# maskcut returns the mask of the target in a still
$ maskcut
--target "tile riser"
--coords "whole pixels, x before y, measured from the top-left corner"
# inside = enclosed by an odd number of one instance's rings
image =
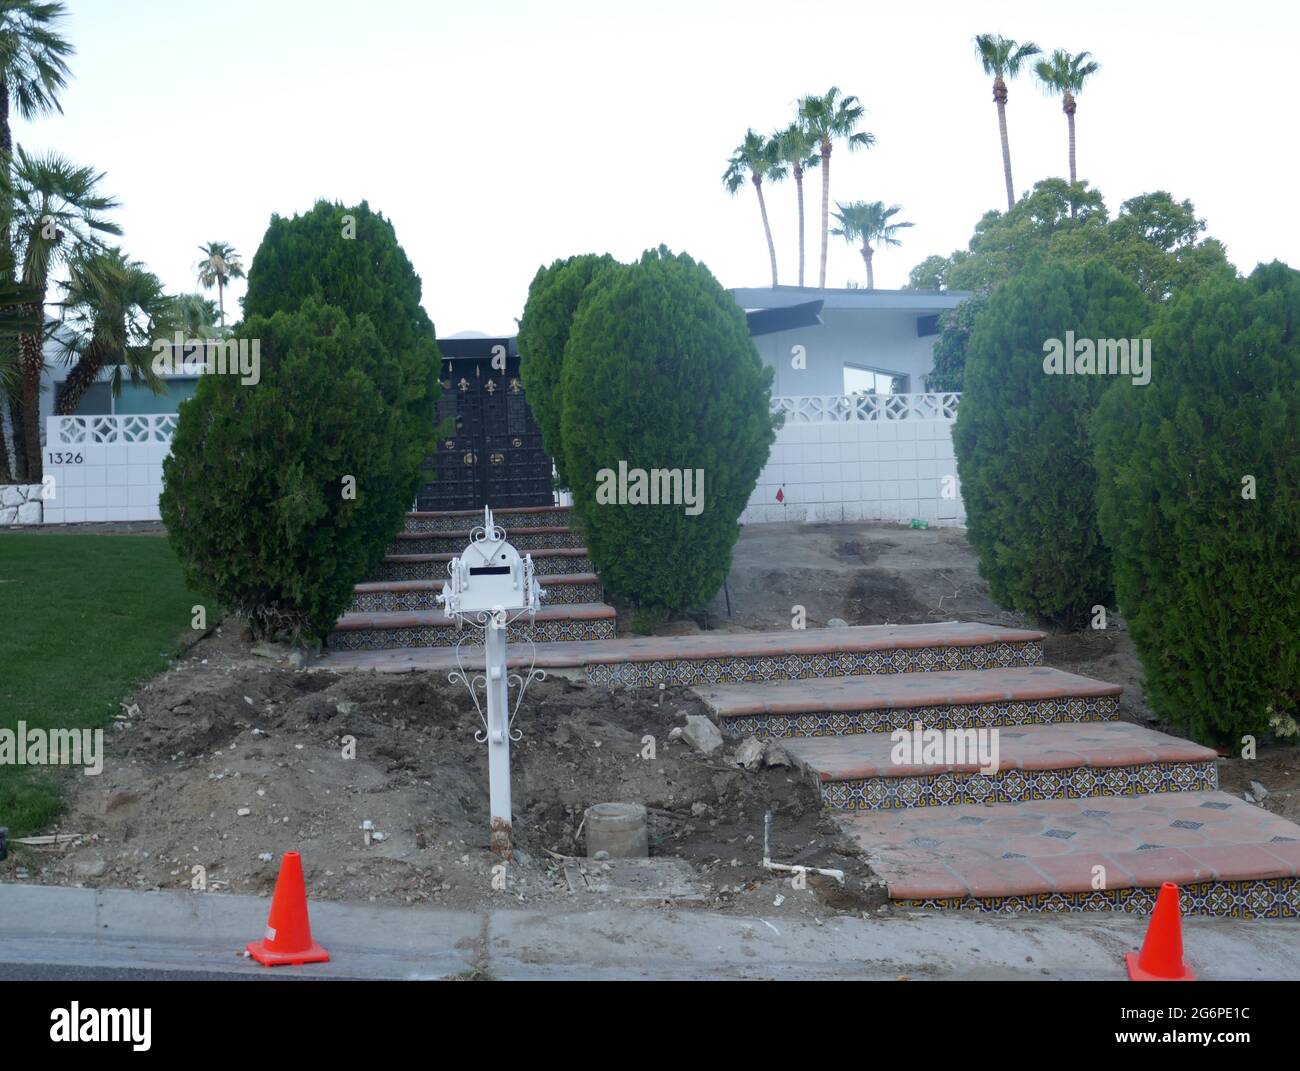
[[[878,777],[849,779],[818,783],[823,803],[837,811],[892,810],[905,808],[1028,802],[1052,799],[1078,799],[1141,795],[1150,793],[1218,790],[1217,768],[1213,762],[1169,762],[1117,767],[1077,767],[1039,770],[1007,769],[988,775],[975,772],[949,773],[911,777]]]
[[[965,910],[981,912],[1030,913],[1056,913],[1090,911],[1120,911],[1149,916],[1153,910],[1158,887],[1131,886],[1119,888],[1070,893],[1056,892],[989,897],[915,898],[891,898],[891,903],[900,908],[916,910]],[[1243,918],[1300,918],[1300,878],[1281,877],[1224,881],[1193,882],[1179,885],[1181,911],[1185,915]]]
[[[527,514],[514,515],[506,513],[495,513],[494,519],[498,526],[503,527],[509,536],[518,531],[540,527],[566,527],[572,522],[572,513],[568,509]],[[482,523],[481,513],[477,518],[462,516],[413,517],[408,514],[405,525],[405,532],[441,532],[469,530]]]
[[[470,644],[479,642],[478,629],[459,630],[454,627],[427,626],[419,628],[386,628],[343,630],[331,634],[329,646],[337,650],[377,650],[422,647],[453,647],[466,635]],[[511,625],[506,632],[509,643],[525,643],[531,638],[534,642],[570,642],[613,638],[615,631],[613,618],[594,620],[537,621],[531,627],[523,624]]]
[[[355,597],[348,612],[357,613],[428,611],[440,609],[433,591],[412,592],[369,592]],[[603,601],[603,588],[598,584],[543,585],[543,606],[598,603]]]
[[[636,687],[683,686],[856,676],[883,673],[901,673],[1041,665],[1043,652],[1039,641],[940,647],[899,648],[892,650],[819,654],[792,654],[776,657],[705,659],[682,659],[588,664],[585,668],[588,683],[605,687]]]
[[[447,562],[394,562],[384,561],[378,565],[371,580],[378,582],[404,580],[418,580],[445,579],[447,575]],[[560,556],[552,558],[534,558],[534,572],[536,576],[551,576],[595,573],[595,569],[589,558]]]
[[[463,535],[457,537],[428,534],[427,538],[395,540],[389,547],[387,553],[395,555],[412,554],[461,554],[469,541]],[[508,533],[509,542],[522,552],[544,549],[576,548],[584,545],[581,535],[577,532],[547,533],[531,533],[527,528]]]
[[[906,707],[845,712],[822,711],[797,714],[764,714],[724,716],[717,719],[723,734],[731,736],[753,736],[784,739],[864,734],[912,727],[919,720],[925,728],[950,729],[1037,724],[1112,721],[1119,718],[1118,696],[1066,697],[1035,700],[1016,700],[997,703]]]

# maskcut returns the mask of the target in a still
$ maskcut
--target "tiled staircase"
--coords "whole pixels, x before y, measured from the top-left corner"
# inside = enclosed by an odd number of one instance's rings
[[[813,781],[840,824],[861,846],[895,902],[910,907],[1059,911],[1109,909],[1149,912],[1162,881],[1182,884],[1185,911],[1243,917],[1300,917],[1300,826],[1218,791],[1216,754],[1189,741],[1117,720],[1120,687],[1044,667],[1034,666],[699,688],[726,733],[775,737]],[[974,754],[944,757],[895,752],[894,729],[915,729],[997,730],[998,765],[982,773]]]
[[[1182,884],[1184,909],[1195,913],[1252,917],[1300,917],[1300,827],[1218,790],[1215,752],[1175,737],[1118,721],[1120,687],[1042,666],[1042,632],[959,622],[747,633],[712,632],[672,637],[615,639],[615,620],[567,508],[543,507],[494,512],[513,544],[531,553],[546,597],[532,627],[513,626],[512,642],[531,634],[537,647],[512,646],[510,664],[569,671],[595,685],[617,687],[691,686],[706,700],[726,734],[776,737],[817,786],[825,804],[862,848],[895,903],[908,907],[1059,911],[1114,909],[1147,912],[1162,881]],[[411,513],[377,580],[357,586],[352,607],[340,620],[319,670],[392,672],[453,670],[458,633],[433,602],[451,558],[462,549],[480,515],[476,513]],[[892,731],[916,729],[997,730],[998,767],[986,774],[972,761],[894,761]]]
[[[331,650],[376,652],[433,648],[451,650],[464,634],[444,616],[434,599],[445,581],[447,564],[467,546],[473,526],[482,523],[482,512],[408,513],[406,528],[392,543],[376,579],[355,586],[352,606],[338,621],[329,643]],[[532,507],[496,511],[495,516],[516,548],[531,554],[543,596],[542,608],[531,624],[523,620],[509,627],[508,640],[518,643],[529,637],[539,643],[560,643],[611,638],[615,635],[616,611],[603,603],[603,592],[578,532],[570,526],[568,507]]]

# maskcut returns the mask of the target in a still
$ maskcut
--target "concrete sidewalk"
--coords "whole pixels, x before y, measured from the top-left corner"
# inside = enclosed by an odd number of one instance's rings
[[[916,979],[1124,980],[1123,953],[1140,945],[1147,920],[1118,913],[1020,917],[933,914],[877,919],[838,917],[824,921],[742,918],[698,912],[615,909],[566,914],[514,909],[478,913],[319,902],[310,905],[314,937],[332,953],[330,964],[268,970],[242,957],[243,945],[263,932],[270,900],[238,895],[84,889],[0,884],[0,961],[9,977],[46,975],[50,968],[76,968],[79,977],[95,977],[95,969],[274,978],[437,979],[477,970],[499,979]],[[1300,920],[1246,921],[1200,918],[1183,920],[1187,960],[1202,979],[1300,979]]]

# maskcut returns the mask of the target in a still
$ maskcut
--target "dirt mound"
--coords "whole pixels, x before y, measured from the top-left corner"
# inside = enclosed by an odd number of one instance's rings
[[[271,892],[283,850],[301,851],[312,897],[475,908],[509,901],[573,903],[560,856],[586,855],[579,829],[587,806],[614,799],[642,802],[650,811],[651,854],[686,860],[711,910],[814,914],[864,910],[884,901],[867,868],[820,807],[815,788],[788,766],[742,769],[729,763],[734,743],[706,757],[672,731],[704,708],[690,691],[608,691],[557,678],[532,685],[516,717],[524,738],[513,746],[516,857],[503,888],[493,888],[495,857],[488,852],[487,748],[473,737],[481,725],[465,687],[433,674],[339,676],[302,673],[252,657],[230,638],[201,643],[181,665],[138,690],[105,740],[106,766],[99,778],[72,778],[61,829],[86,836],[71,849],[30,853],[0,867],[25,866],[36,881],[120,887],[188,888],[204,882],[208,891]],[[803,894],[761,867],[763,814],[774,810],[774,859],[844,869],[850,875],[845,891],[814,880]],[[367,848],[361,826],[367,820],[380,835]]]

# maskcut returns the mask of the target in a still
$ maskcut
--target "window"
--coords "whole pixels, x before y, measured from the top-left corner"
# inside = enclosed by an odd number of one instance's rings
[[[908,375],[881,370],[845,365],[843,369],[844,394],[848,396],[859,394],[869,394],[888,395],[908,393],[909,379]]]

